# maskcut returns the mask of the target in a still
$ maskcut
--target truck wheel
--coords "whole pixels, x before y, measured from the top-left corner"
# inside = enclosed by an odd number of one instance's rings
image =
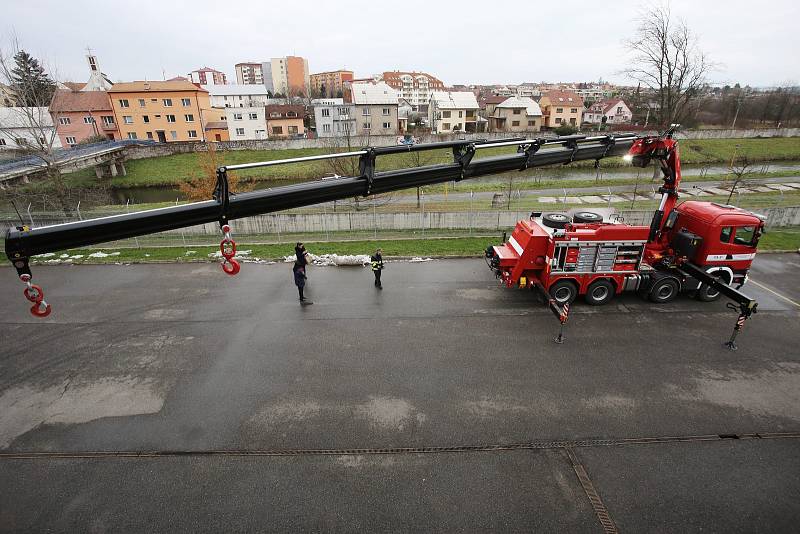
[[[573,222],[578,223],[591,223],[602,222],[603,218],[601,215],[594,212],[584,211],[574,213],[573,218]]]
[[[615,287],[608,279],[599,279],[591,283],[584,298],[588,304],[597,306],[608,303],[613,297],[615,293]]]
[[[559,304],[572,303],[578,295],[578,290],[577,286],[572,280],[562,279],[551,285],[548,291],[551,297],[556,300]]]
[[[562,213],[549,213],[542,216],[542,221],[545,226],[556,229],[564,229],[567,224],[571,222],[570,216]]]
[[[706,284],[701,284],[696,293],[696,298],[701,301],[706,302],[710,302],[718,300],[721,295],[719,291],[713,288]],[[720,276],[716,276],[717,279],[724,282]]]
[[[665,277],[656,280],[651,289],[649,295],[650,300],[655,303],[666,303],[671,301],[679,294],[680,286],[678,280],[672,277]]]

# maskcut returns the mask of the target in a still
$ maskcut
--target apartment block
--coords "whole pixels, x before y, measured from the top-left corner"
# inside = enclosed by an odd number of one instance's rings
[[[205,140],[204,130],[205,114],[210,108],[208,92],[188,81],[176,81],[139,81],[115,84],[108,92],[114,114],[114,118],[123,139],[150,139],[162,142],[189,141]]]
[[[370,83],[359,84],[355,83],[350,86],[350,92],[352,100],[355,125],[355,134],[359,136],[378,135],[396,135],[398,130],[398,96],[397,91],[384,82],[374,84]]]
[[[312,95],[318,95],[323,98],[343,97],[346,83],[353,81],[354,75],[352,71],[344,70],[333,71],[318,73],[310,75],[310,88]]]
[[[270,65],[273,93],[287,96],[307,96],[309,92],[310,80],[308,65],[308,61],[304,58],[297,56],[289,56],[280,58],[271,58]]]
[[[381,76],[381,80],[398,92],[398,97],[405,99],[412,105],[414,111],[427,112],[427,108],[429,104],[430,96],[433,91],[443,91],[445,87],[444,83],[437,78],[429,74],[422,72],[386,71]]]
[[[203,67],[189,73],[187,76],[192,83],[203,85],[223,85],[227,84],[227,79],[225,73],[208,67]]]
[[[202,88],[208,92],[212,108],[217,108],[262,106],[272,103],[273,99],[270,98],[268,89],[264,85],[242,84],[229,84],[227,85],[203,85]]]
[[[243,63],[237,63],[235,67],[237,82],[239,84],[249,84],[264,85],[264,80],[262,63],[248,62]]]

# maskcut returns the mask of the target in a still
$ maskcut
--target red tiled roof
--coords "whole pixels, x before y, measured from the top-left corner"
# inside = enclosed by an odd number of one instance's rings
[[[111,111],[112,107],[107,93],[103,91],[85,91],[87,92],[76,91],[58,90],[55,94],[49,109],[53,112],[72,112],[95,111]]]
[[[280,113],[282,118],[303,118],[305,111],[304,105],[274,104],[276,105],[266,105],[265,110],[267,119],[270,119],[270,113]],[[288,112],[295,112],[298,117],[285,117]]]
[[[86,83],[68,82],[63,82],[63,85],[67,87],[70,90],[75,91],[79,91],[85,87]]]
[[[575,93],[570,91],[551,90],[544,93],[542,97],[547,97],[552,105],[583,105],[583,99]]]

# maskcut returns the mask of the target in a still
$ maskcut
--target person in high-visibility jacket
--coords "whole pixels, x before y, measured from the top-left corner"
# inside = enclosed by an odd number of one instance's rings
[[[375,277],[375,281],[374,284],[378,289],[382,289],[381,278],[381,272],[384,267],[382,257],[382,249],[378,248],[375,254],[371,256],[371,267]]]

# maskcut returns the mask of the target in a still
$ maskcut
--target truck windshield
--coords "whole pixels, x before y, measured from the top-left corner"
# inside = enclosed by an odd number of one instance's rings
[[[742,227],[737,227],[734,242],[736,244],[750,246],[754,246],[756,237],[755,226],[744,226]]]

